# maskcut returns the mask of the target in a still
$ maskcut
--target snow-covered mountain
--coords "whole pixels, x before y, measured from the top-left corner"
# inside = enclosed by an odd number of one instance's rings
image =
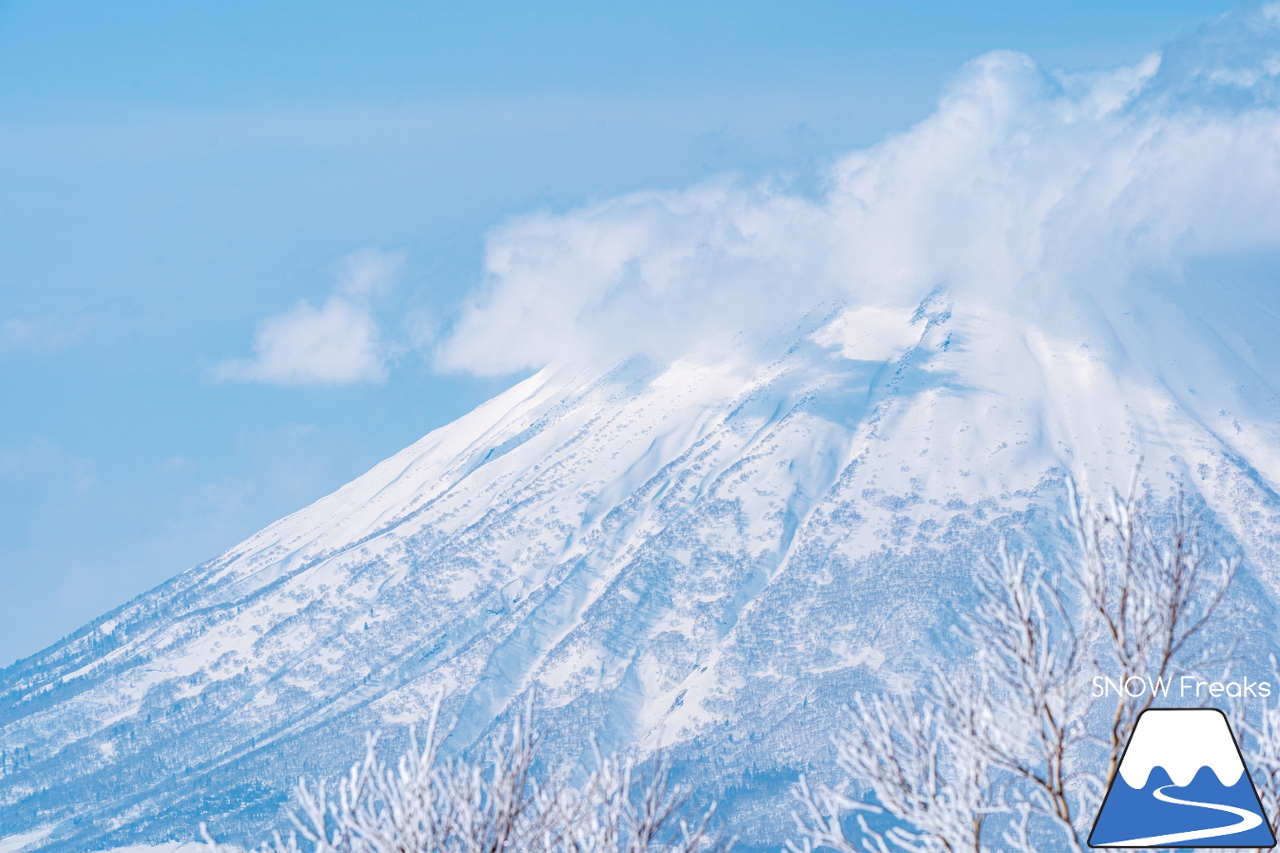
[[[1275,272],[1280,243],[1280,17],[1274,4],[1223,19],[1133,67],[1099,75],[1045,75],[1025,56],[998,52],[972,62],[918,127],[835,162],[816,197],[719,181],[683,192],[641,192],[560,216],[529,215],[491,235],[484,292],[465,308],[436,353],[437,367],[499,374],[553,364],[330,495],[0,673],[0,850],[90,851],[144,841],[191,840],[202,818],[223,838],[262,838],[299,774],[331,774],[359,755],[367,728],[402,733],[443,689],[454,750],[472,745],[535,691],[547,762],[583,758],[594,735],[604,747],[664,748],[750,845],[774,845],[790,823],[782,791],[802,771],[829,771],[840,708],[857,689],[908,688],[926,660],[948,652],[949,628],[972,597],[972,567],[1006,535],[1049,544],[1069,473],[1094,492],[1126,484],[1137,461],[1156,505],[1183,487],[1211,537],[1245,555],[1239,602],[1254,615],[1228,627],[1259,655],[1273,642],[1280,564],[1280,298]]]
[[[1008,531],[1050,531],[1068,471],[1094,487],[1126,482],[1138,457],[1156,500],[1183,483],[1221,534],[1244,549],[1254,603],[1268,612],[1277,590],[1276,544],[1280,539],[1280,413],[1266,328],[1276,314],[1265,289],[1218,290],[1200,305],[1149,290],[1139,305],[1067,299],[1018,311],[933,291],[915,308],[835,306],[772,340],[662,364],[633,358],[602,372],[568,366],[548,368],[403,451],[338,491],[96,621],[57,645],[4,671],[0,683],[0,835],[25,835],[37,849],[83,851],[145,841],[190,840],[201,818],[226,837],[262,837],[299,773],[334,773],[358,754],[364,730],[414,723],[443,688],[446,715],[460,719],[452,747],[473,744],[535,689],[547,760],[581,757],[595,733],[605,746],[667,747],[707,796],[720,796],[736,829],[764,843],[789,825],[781,793],[797,773],[830,762],[829,738],[852,691],[909,684],[921,661],[936,653],[967,596],[974,561]]]

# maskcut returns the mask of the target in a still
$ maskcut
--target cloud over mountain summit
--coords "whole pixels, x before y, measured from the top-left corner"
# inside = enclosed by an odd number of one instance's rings
[[[934,113],[908,131],[834,160],[817,195],[799,195],[779,180],[746,185],[724,178],[684,190],[636,192],[562,214],[536,213],[515,219],[491,233],[486,256],[487,278],[435,355],[439,368],[498,375],[565,359],[608,360],[638,351],[670,358],[708,340],[727,340],[742,330],[781,330],[821,302],[910,308],[936,285],[1014,310],[1045,311],[1062,295],[1104,300],[1142,284],[1179,281],[1189,262],[1280,249],[1280,5],[1270,4],[1251,12],[1225,16],[1132,66],[1089,75],[1048,72],[1020,53],[994,52],[967,63],[943,95]]]

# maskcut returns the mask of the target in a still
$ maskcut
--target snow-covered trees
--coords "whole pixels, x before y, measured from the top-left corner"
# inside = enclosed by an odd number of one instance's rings
[[[825,786],[810,786],[803,778],[793,791],[799,840],[788,844],[794,853],[825,847],[845,853],[930,853],[934,851],[1085,851],[1089,825],[1113,775],[1134,721],[1173,676],[1228,663],[1235,647],[1225,632],[1204,630],[1215,615],[1223,616],[1223,601],[1240,561],[1220,558],[1203,547],[1194,520],[1179,501],[1171,519],[1158,529],[1137,498],[1136,476],[1126,499],[1114,493],[1104,509],[1080,498],[1072,486],[1065,527],[1073,546],[1060,555],[1059,566],[1006,547],[978,573],[978,600],[959,630],[973,654],[967,666],[936,667],[926,688],[913,695],[858,696],[849,709],[851,727],[837,738],[838,763],[849,779],[874,795],[874,806]],[[1280,714],[1263,717],[1256,742],[1280,751],[1271,735],[1280,732]],[[1105,675],[1134,689],[1100,697],[1093,678]],[[867,820],[867,815],[885,811],[892,821]],[[1280,754],[1269,765],[1280,782]],[[854,811],[855,832],[842,817]]]
[[[596,754],[596,766],[579,786],[570,785],[567,773],[539,781],[532,774],[535,744],[530,711],[489,742],[487,752],[475,761],[440,756],[439,699],[430,714],[423,742],[410,730],[410,750],[392,767],[378,756],[376,734],[368,737],[366,754],[336,786],[300,779],[296,790],[297,808],[291,816],[296,830],[285,836],[278,832],[266,848],[269,853],[581,853],[708,853],[722,846],[707,831],[715,806],[699,816],[693,827],[678,817],[689,792],[670,783],[669,765],[659,757],[648,780],[641,780],[633,758]],[[202,824],[205,839],[217,853],[220,849]]]

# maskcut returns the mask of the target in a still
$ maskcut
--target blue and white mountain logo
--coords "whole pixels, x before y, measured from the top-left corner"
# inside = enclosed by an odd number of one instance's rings
[[[1090,847],[1144,848],[1149,847],[1273,847],[1275,839],[1224,713],[1214,709],[1152,709],[1141,713],[1089,838]]]

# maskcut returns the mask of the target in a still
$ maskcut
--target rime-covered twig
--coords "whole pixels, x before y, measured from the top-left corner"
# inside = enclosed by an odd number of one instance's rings
[[[914,695],[858,696],[850,707],[850,728],[836,737],[839,765],[849,779],[869,788],[876,801],[900,823],[887,831],[876,831],[858,814],[856,838],[848,837],[841,816],[860,805],[826,788],[812,789],[803,778],[792,791],[803,809],[792,812],[801,838],[788,844],[791,853],[807,853],[822,846],[843,853],[957,853],[1000,848],[1025,853],[1048,849],[1084,853],[1089,821],[1115,773],[1126,736],[1140,712],[1152,704],[1154,692],[1116,698],[1104,734],[1089,730],[1088,721],[1097,698],[1087,685],[1100,672],[1167,680],[1178,665],[1189,671],[1215,663],[1230,664],[1234,643],[1206,637],[1203,629],[1221,612],[1241,560],[1217,558],[1203,547],[1196,523],[1179,495],[1168,530],[1155,530],[1139,498],[1137,470],[1126,498],[1113,491],[1105,508],[1082,497],[1069,482],[1069,514],[1062,522],[1073,549],[1059,554],[1059,571],[1033,552],[1016,552],[1003,543],[995,560],[985,560],[975,578],[978,600],[958,630],[972,654],[966,665],[934,670],[926,686]],[[1266,709],[1253,731],[1265,805],[1280,808],[1280,709]]]
[[[365,754],[334,787],[323,781],[300,780],[295,791],[294,831],[285,837],[278,833],[266,846],[267,853],[720,853],[726,847],[708,833],[714,806],[699,815],[693,826],[677,819],[688,798],[688,790],[670,783],[670,762],[658,755],[650,779],[640,780],[633,756],[596,754],[596,766],[578,789],[569,784],[566,772],[540,782],[532,774],[537,739],[533,728],[531,699],[523,715],[492,739],[477,761],[441,757],[440,698],[436,699],[427,722],[425,739],[419,741],[416,729],[410,729],[410,749],[393,767],[378,757],[378,733],[368,735]],[[202,823],[202,835],[216,853],[220,850]]]

